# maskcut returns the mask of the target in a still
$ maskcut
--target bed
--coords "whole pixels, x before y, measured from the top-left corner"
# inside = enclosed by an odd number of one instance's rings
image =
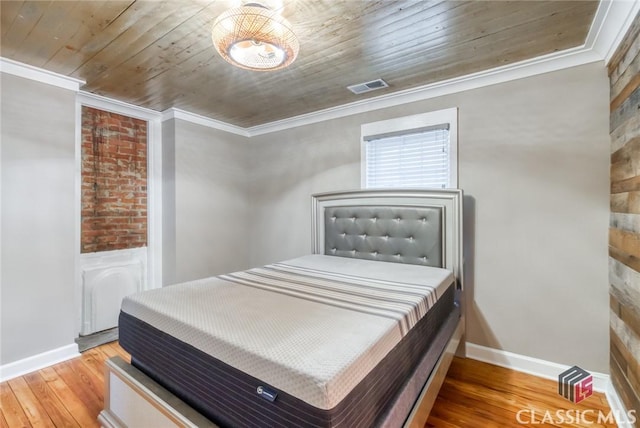
[[[453,355],[464,333],[462,247],[462,192],[458,190],[400,191],[371,190],[320,194],[312,196],[312,254],[256,268],[144,292],[124,299],[120,316],[120,343],[132,356],[131,365],[117,359],[108,361],[105,408],[98,420],[105,427],[153,425],[247,427],[271,426],[320,427],[423,426]]]

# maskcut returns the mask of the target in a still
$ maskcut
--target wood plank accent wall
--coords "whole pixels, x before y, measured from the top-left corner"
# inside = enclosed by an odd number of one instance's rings
[[[608,66],[610,82],[611,184],[611,206],[609,243],[610,301],[610,363],[611,379],[627,410],[634,410],[640,416],[640,15],[638,15]]]

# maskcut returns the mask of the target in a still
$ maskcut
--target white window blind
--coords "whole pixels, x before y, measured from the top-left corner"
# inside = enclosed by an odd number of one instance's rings
[[[424,129],[373,136],[365,136],[366,174],[366,188],[407,187],[445,188],[450,187],[450,139],[449,124],[434,126]]]

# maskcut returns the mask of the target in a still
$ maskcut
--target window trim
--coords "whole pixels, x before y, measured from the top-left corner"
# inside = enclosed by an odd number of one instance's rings
[[[445,109],[369,123],[361,124],[361,188],[366,190],[366,170],[367,166],[366,155],[366,146],[367,140],[373,136],[391,133],[404,132],[408,133],[428,127],[443,124],[449,124],[449,154],[450,158],[449,173],[450,188],[458,188],[458,107]]]

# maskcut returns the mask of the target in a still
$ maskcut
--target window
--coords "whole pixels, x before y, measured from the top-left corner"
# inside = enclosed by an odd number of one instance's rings
[[[390,187],[403,188],[413,187],[430,188],[457,188],[457,108],[438,111],[366,124],[362,124],[362,188],[386,188]]]

